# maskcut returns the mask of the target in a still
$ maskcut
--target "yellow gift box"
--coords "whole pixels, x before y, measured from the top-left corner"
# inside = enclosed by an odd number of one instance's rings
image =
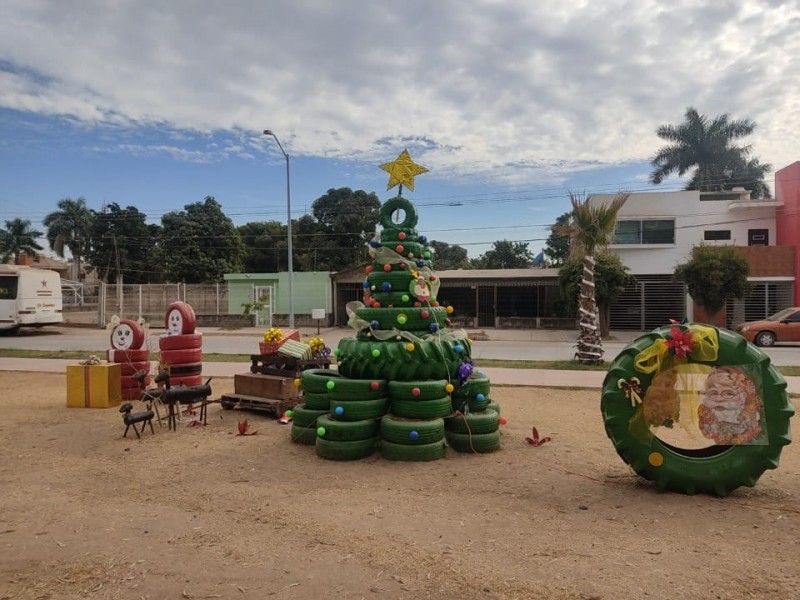
[[[105,363],[98,365],[67,365],[67,407],[104,408],[118,406],[121,402],[121,363]]]

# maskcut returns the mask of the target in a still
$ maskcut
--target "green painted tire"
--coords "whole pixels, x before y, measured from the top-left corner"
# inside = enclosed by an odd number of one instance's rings
[[[738,366],[751,365],[761,380],[763,411],[767,443],[762,445],[714,445],[698,450],[688,450],[667,444],[654,435],[649,438],[631,432],[631,423],[637,411],[619,385],[619,379],[629,381],[632,376],[640,380],[642,398],[655,375],[642,373],[635,368],[634,361],[639,353],[670,334],[670,327],[663,327],[633,340],[611,363],[602,388],[601,410],[606,431],[618,454],[639,475],[654,482],[659,488],[688,494],[703,493],[725,496],[741,485],[753,486],[764,470],[777,468],[782,447],[791,442],[790,425],[789,421],[794,412],[786,392],[786,381],[770,362],[769,356],[737,334],[715,328],[719,344],[718,357],[712,362],[696,361],[689,353],[688,362],[713,366]]]
[[[479,453],[489,453],[500,449],[500,432],[498,430],[490,433],[476,434],[461,433],[446,431],[446,439],[448,444],[452,449],[460,452]]]
[[[398,196],[386,201],[380,208],[379,217],[380,223],[384,230],[405,230],[416,227],[418,219],[415,207],[408,199]],[[402,221],[398,223],[392,222],[392,213],[401,209],[404,213]]]
[[[429,400],[439,398],[448,393],[446,389],[448,381],[444,379],[430,381],[390,381],[388,386],[390,397],[394,400],[410,400],[414,401]],[[413,392],[417,390],[417,395]]]
[[[448,432],[480,434],[489,433],[499,430],[499,414],[492,410],[487,410],[480,412],[472,412],[465,414],[452,416],[446,420],[445,427]]]
[[[427,400],[406,400],[400,399],[391,401],[390,413],[396,416],[411,419],[432,419],[449,416],[451,413],[450,396],[445,396],[437,399]]]
[[[308,427],[303,427],[299,426],[293,422],[290,433],[290,442],[306,445],[315,445],[317,435],[315,426]]]
[[[408,381],[453,378],[464,360],[469,360],[470,349],[467,340],[460,341],[465,351],[460,353],[454,351],[454,342],[440,342],[432,336],[431,341],[425,340],[415,343],[411,352],[407,350],[408,341],[403,339],[365,341],[347,337],[339,342],[337,359],[339,372],[342,376],[359,379],[376,378],[391,381]],[[378,351],[378,357],[372,355],[373,349]]]
[[[358,309],[355,314],[369,323],[376,321],[379,323],[378,329],[388,330],[395,329],[402,331],[429,331],[430,325],[434,323],[444,328],[444,323],[447,318],[446,308],[442,307],[424,307],[365,308]],[[406,319],[402,324],[398,319]]]
[[[317,418],[317,429],[324,428],[324,435],[317,434],[319,437],[330,441],[354,441],[374,438],[378,435],[379,427],[379,422],[375,419],[356,421],[342,421],[333,419],[330,415],[327,415]]]
[[[304,392],[302,398],[304,402],[305,408],[312,410],[322,410],[328,412],[330,405],[330,396],[326,393]]]
[[[416,299],[414,296],[407,292],[391,292],[371,291],[371,297],[377,301],[383,306],[388,308],[397,307],[412,307]]]
[[[406,419],[392,415],[385,415],[380,421],[380,433],[382,440],[395,444],[412,445],[424,445],[444,440],[445,426],[444,420],[440,418],[427,420],[414,420]]]
[[[451,395],[455,398],[464,399],[474,399],[478,394],[482,394],[488,398],[490,391],[490,381],[484,373],[476,371],[465,383],[455,382],[455,388]]]
[[[381,398],[385,398],[388,394],[388,381],[379,379],[354,379],[345,377],[341,377],[332,381],[333,386],[328,389],[328,394],[331,400],[369,400]]]
[[[390,229],[384,229],[380,235],[380,241],[384,246],[388,243],[404,242],[410,240],[416,242],[418,239],[418,231],[413,228],[404,228],[393,225]],[[400,237],[400,233],[405,234],[405,238],[401,241]]]
[[[296,405],[292,410],[292,422],[299,427],[315,427],[317,419],[319,416],[327,414],[329,410],[318,410],[310,409],[304,404]]]
[[[392,271],[387,272],[383,270],[383,265],[376,262],[374,265],[374,270],[368,275],[367,280],[371,287],[375,286],[376,292],[385,292],[382,288],[383,283],[390,283],[391,289],[387,292],[408,293],[408,285],[413,279],[408,269],[395,269],[394,266]]]
[[[308,369],[301,372],[300,376],[302,389],[304,392],[319,393],[328,393],[327,384],[329,380],[339,378],[340,374],[336,371],[328,369]]]
[[[330,415],[337,420],[344,421],[358,421],[372,419],[380,419],[387,411],[389,404],[388,396],[383,398],[364,400],[339,400],[331,399],[330,410]]]
[[[387,460],[402,461],[422,462],[435,460],[443,458],[446,452],[446,445],[443,440],[421,445],[410,445],[393,443],[385,440],[381,440],[380,445],[381,456]]]
[[[501,415],[501,409],[500,404],[496,401],[491,399],[486,408],[486,410],[491,410],[495,411],[499,415]]]
[[[317,437],[315,444],[315,450],[317,455],[328,460],[357,460],[371,455],[375,450],[378,443],[378,437],[361,440],[347,441],[332,441]]]

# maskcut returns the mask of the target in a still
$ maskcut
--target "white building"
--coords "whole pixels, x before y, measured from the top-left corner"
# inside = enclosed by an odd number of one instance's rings
[[[727,323],[752,317],[759,318],[791,303],[794,277],[794,265],[788,266],[781,248],[775,248],[775,215],[780,203],[773,200],[751,200],[749,192],[742,189],[723,192],[686,191],[635,193],[630,196],[619,212],[614,242],[609,249],[619,256],[637,280],[637,284],[626,291],[611,310],[611,329],[650,329],[680,318],[705,320],[705,315],[696,316],[696,310],[683,285],[671,280],[676,266],[688,260],[693,247],[703,244],[730,245],[742,248],[741,252],[749,262],[754,289],[748,301],[736,303],[729,307]],[[608,203],[614,198],[613,194],[591,195],[589,204]]]

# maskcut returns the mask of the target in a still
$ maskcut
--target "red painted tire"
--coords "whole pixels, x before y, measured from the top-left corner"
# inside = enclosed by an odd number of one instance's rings
[[[189,334],[165,335],[159,336],[159,348],[162,350],[166,350],[170,351],[174,350],[191,349],[201,348],[203,339],[202,337],[202,333],[196,332]]]
[[[170,365],[170,378],[179,377],[187,377],[201,374],[202,370],[202,362],[197,362],[195,363],[190,363],[174,364]]]
[[[145,340],[145,334],[142,325],[136,321],[126,319],[120,321],[112,330],[110,336],[111,348],[121,350],[133,350],[142,348]]]
[[[202,349],[198,348],[193,349],[171,350],[164,350],[160,352],[160,361],[162,365],[173,365],[202,362]]]
[[[137,373],[138,371],[143,370],[149,374],[150,370],[150,361],[143,361],[145,362],[131,363],[121,363],[121,376],[131,376]]]
[[[123,389],[128,388],[135,388],[140,389],[140,383],[131,376],[127,376],[123,375],[121,378],[121,386]],[[150,377],[149,375],[145,377],[144,382],[146,388],[150,383]]]
[[[165,313],[165,318],[164,322],[167,332],[173,334],[189,334],[194,333],[196,325],[196,316],[194,310],[191,305],[181,301],[176,301],[169,305]]]
[[[185,386],[194,386],[203,384],[203,379],[202,375],[194,375],[192,376],[182,377],[170,376],[170,387]],[[159,387],[164,387],[164,383],[159,383]]]
[[[122,363],[138,363],[146,361],[149,361],[149,349],[145,348],[141,349],[124,350],[114,349],[113,348],[108,350],[107,357],[109,362]]]

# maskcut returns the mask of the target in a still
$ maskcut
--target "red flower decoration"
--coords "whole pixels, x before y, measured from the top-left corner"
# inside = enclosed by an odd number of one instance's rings
[[[670,336],[666,340],[666,345],[673,350],[676,356],[680,358],[684,358],[694,350],[694,346],[691,332],[682,330],[679,327],[673,326],[670,331]]]

